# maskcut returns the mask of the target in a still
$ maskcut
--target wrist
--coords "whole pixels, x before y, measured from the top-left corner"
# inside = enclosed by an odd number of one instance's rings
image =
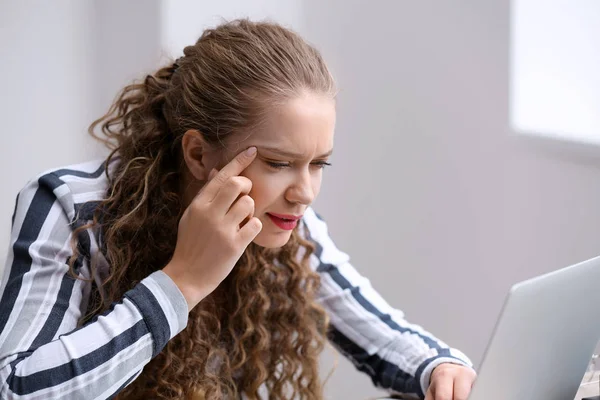
[[[176,268],[171,262],[161,270],[167,275],[168,275],[179,289],[186,300],[188,307],[188,312],[192,310],[200,301],[210,294],[211,291],[206,288],[200,288],[190,283],[192,281],[186,276],[178,271],[182,269]]]

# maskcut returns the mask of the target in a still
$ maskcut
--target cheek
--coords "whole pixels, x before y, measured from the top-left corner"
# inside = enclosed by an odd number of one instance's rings
[[[322,173],[319,173],[317,177],[314,180],[313,178],[313,183],[312,187],[315,198],[319,193],[321,188],[322,180]]]
[[[282,195],[284,186],[280,179],[277,178],[277,174],[271,174],[262,171],[258,168],[249,168],[241,174],[252,181],[252,188],[249,195],[255,201],[255,211],[260,212],[271,205],[276,202],[278,198]]]
[[[251,190],[249,194],[254,201],[255,205],[255,211],[263,210],[262,209],[268,201],[268,186],[263,185],[261,181],[255,179],[251,181],[253,181],[253,185]]]

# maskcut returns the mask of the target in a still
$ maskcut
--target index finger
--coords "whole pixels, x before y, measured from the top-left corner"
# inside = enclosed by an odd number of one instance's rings
[[[252,163],[256,156],[256,147],[250,147],[236,156],[226,165],[207,183],[203,189],[204,193],[212,200],[216,195],[225,182],[227,182],[230,177],[237,176],[247,167]]]

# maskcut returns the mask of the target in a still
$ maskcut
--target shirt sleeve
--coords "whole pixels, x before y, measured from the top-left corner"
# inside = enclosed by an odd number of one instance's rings
[[[74,207],[68,185],[55,175],[47,174],[31,182],[19,193],[13,218],[11,240],[0,289],[0,399],[110,399],[137,377],[148,362],[162,350],[166,343],[187,326],[188,310],[184,297],[171,279],[161,271],[154,272],[126,293],[123,298],[112,304],[108,310],[77,329],[77,322],[81,315],[81,305],[87,303],[85,285],[90,284],[69,275],[67,261],[71,254],[71,244]]]
[[[391,307],[374,289],[368,279],[360,275],[350,263],[348,255],[337,248],[329,236],[326,224],[310,207],[305,213],[303,219],[307,237],[315,246],[315,251],[311,257],[312,265],[321,276],[321,286],[317,300],[324,308],[330,317],[331,324],[329,338],[335,347],[345,356],[351,360],[357,369],[368,374],[376,386],[394,393],[413,394],[423,398],[428,388],[431,374],[434,368],[443,363],[453,363],[473,367],[468,357],[458,350],[450,347],[419,326],[408,322],[401,311]]]

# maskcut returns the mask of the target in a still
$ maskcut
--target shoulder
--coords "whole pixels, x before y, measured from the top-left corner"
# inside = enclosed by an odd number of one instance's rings
[[[18,202],[27,201],[30,207],[42,206],[45,204],[58,202],[71,222],[75,219],[92,219],[77,215],[81,213],[90,214],[98,203],[105,198],[108,187],[108,180],[106,176],[106,160],[94,160],[83,163],[69,165],[44,171],[33,178],[19,192]],[[109,165],[109,169],[113,169],[114,161]]]

